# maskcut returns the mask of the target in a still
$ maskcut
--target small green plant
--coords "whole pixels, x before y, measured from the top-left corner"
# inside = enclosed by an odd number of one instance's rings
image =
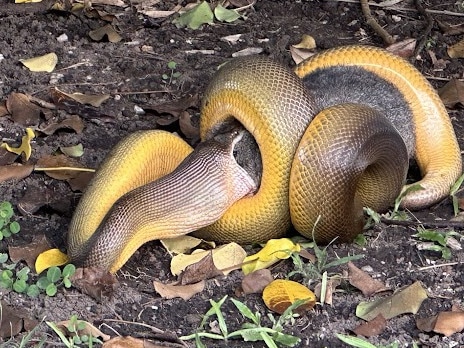
[[[440,252],[443,259],[448,260],[452,257],[451,249],[448,247],[449,239],[455,236],[459,237],[463,237],[458,233],[454,231],[441,231],[426,229],[422,227],[417,228],[418,233],[413,236],[430,243],[426,245],[423,249],[432,251],[436,251]]]
[[[169,61],[171,62],[168,62],[167,66],[170,70],[170,71],[167,75],[166,73],[162,75],[162,78],[164,82],[168,85],[175,84],[177,83],[177,77],[178,79],[181,75],[181,73],[177,71],[176,72],[177,64],[177,63],[173,61]]]
[[[180,337],[180,339],[185,340],[195,339],[196,347],[199,348],[207,347],[202,343],[201,338],[206,338],[222,340],[226,340],[236,337],[241,337],[245,341],[264,341],[267,347],[272,348],[277,348],[278,345],[292,347],[300,342],[300,338],[287,334],[283,333],[284,327],[289,323],[293,325],[295,318],[299,315],[292,312],[306,301],[300,299],[294,303],[277,319],[270,313],[268,317],[272,323],[272,327],[261,326],[261,314],[258,312],[253,313],[245,304],[235,299],[231,299],[234,305],[244,317],[251,321],[244,323],[240,329],[232,332],[228,331],[226,320],[221,310],[221,307],[227,298],[227,295],[217,302],[210,300],[211,307],[204,316],[199,328],[199,332],[186,336]],[[205,332],[204,329],[209,318],[214,315],[217,319],[220,333]]]
[[[103,342],[97,338],[91,335],[81,334],[81,332],[86,328],[87,324],[85,321],[79,320],[76,315],[72,315],[66,327],[68,334],[67,336],[54,322],[46,322],[47,325],[58,335],[65,346],[69,348],[80,347],[84,344],[88,347],[93,347],[93,344],[96,343],[102,344]]]
[[[76,269],[73,264],[67,264],[62,270],[56,266],[51,267],[47,270],[47,274],[38,279],[37,286],[41,289],[45,291],[48,296],[54,296],[57,292],[58,287],[62,285],[67,288],[70,288],[72,284],[71,285],[70,277],[74,274]]]
[[[24,267],[17,271],[15,271],[16,264],[5,265],[7,268],[0,271],[0,287],[13,290],[18,293],[24,293],[32,297],[37,297],[42,289],[49,296],[54,296],[57,292],[58,287],[62,285],[68,288],[71,286],[70,277],[75,273],[75,266],[71,264],[66,265],[62,271],[57,267],[51,267],[47,272],[46,276],[43,276],[38,279],[36,284],[30,284],[30,267]],[[4,260],[4,254],[0,254],[0,261]]]
[[[399,343],[395,342],[389,344],[385,346],[383,345],[376,345],[372,344],[366,340],[358,337],[351,336],[339,334],[336,334],[336,337],[342,341],[350,346],[360,348],[398,348],[400,347]],[[419,346],[414,342],[413,341],[412,346],[414,348],[418,348]]]
[[[464,175],[463,173],[453,185],[450,190],[450,197],[452,198],[452,202],[453,206],[454,216],[457,216],[459,212],[459,203],[458,198],[456,195],[461,188],[462,184],[464,180]]]
[[[13,208],[10,202],[4,201],[0,203],[0,240],[7,238],[14,234],[18,233],[20,230],[20,224],[16,221],[11,221],[14,214]]]
[[[317,243],[313,242],[312,245],[315,255],[317,261],[305,263],[298,253],[292,253],[291,256],[294,266],[294,270],[287,275],[287,279],[295,275],[299,275],[303,277],[304,283],[309,284],[314,280],[322,280],[323,278],[327,278],[327,271],[332,267],[338,266],[364,257],[363,254],[347,256],[330,261],[327,250],[331,243],[322,249],[318,247]],[[312,232],[313,238],[315,241],[314,234],[314,227]],[[319,221],[320,216],[316,221],[315,227]]]

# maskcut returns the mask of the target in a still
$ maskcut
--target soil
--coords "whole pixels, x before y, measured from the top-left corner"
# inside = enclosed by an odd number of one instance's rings
[[[161,128],[179,132],[178,122],[160,127],[159,115],[150,110],[150,106],[192,95],[201,95],[215,70],[236,52],[249,47],[262,48],[262,54],[294,67],[289,50],[290,45],[298,43],[304,33],[315,37],[318,50],[354,43],[384,46],[382,40],[368,26],[358,3],[331,1],[259,1],[246,12],[246,19],[227,24],[217,22],[194,30],[175,27],[171,17],[154,19],[137,12],[137,2],[125,0],[126,7],[93,5],[114,15],[114,23],[123,39],[118,43],[92,41],[87,32],[106,24],[101,18],[61,11],[47,11],[50,2],[18,5],[6,0],[1,0],[0,19],[0,98],[5,101],[12,92],[25,93],[50,102],[50,87],[56,87],[67,92],[110,94],[111,98],[98,108],[79,108],[85,127],[81,134],[66,128],[49,135],[41,133],[33,142],[32,164],[43,156],[55,153],[60,146],[83,144],[85,151],[79,162],[86,167],[96,168],[111,148],[123,137],[137,130]],[[120,286],[112,298],[98,302],[74,289],[60,289],[55,297],[40,296],[35,298],[0,289],[1,299],[15,309],[25,309],[30,317],[54,321],[67,320],[73,314],[98,326],[106,333],[155,339],[152,329],[132,323],[143,323],[180,336],[195,332],[210,305],[209,299],[218,300],[224,296],[234,297],[242,276],[237,270],[228,276],[209,280],[204,291],[187,301],[180,299],[162,299],[153,289],[152,280],[169,281],[176,279],[169,273],[169,255],[158,241],[153,241],[140,248],[117,275]],[[464,252],[455,249],[450,260],[443,260],[438,252],[417,250],[416,228],[379,224],[366,231],[367,245],[343,244],[328,247],[330,257],[365,254],[356,264],[395,290],[419,280],[430,294],[416,315],[409,314],[390,319],[384,333],[368,339],[373,344],[398,343],[400,347],[412,346],[413,341],[425,347],[464,347],[464,333],[457,333],[449,337],[416,329],[415,318],[433,315],[450,309],[453,304],[464,305]],[[29,244],[34,236],[45,233],[54,246],[65,248],[67,227],[81,193],[72,191],[66,182],[53,179],[40,172],[34,172],[26,179],[0,183],[0,201],[10,201],[15,207],[31,192],[47,195],[47,202],[37,212],[22,216],[15,210],[23,231],[1,244],[4,253],[9,245],[19,246]],[[335,337],[336,333],[348,334],[363,321],[355,316],[356,305],[365,299],[360,292],[347,285],[334,294],[332,305],[319,305],[287,327],[285,331],[300,337],[302,347],[340,347],[345,346]],[[436,24],[427,35],[427,45],[438,58],[446,61],[442,69],[435,69],[430,55],[423,49],[413,64],[439,89],[451,77],[463,78],[462,59],[450,59],[445,52],[448,46],[459,41],[464,36],[445,36]],[[373,7],[373,13],[383,27],[399,41],[408,38],[422,39],[428,24],[411,1],[402,1],[394,9]],[[452,24],[460,24],[462,17],[442,14],[446,10],[463,15],[462,2],[431,0],[422,5],[429,10],[434,10],[433,19]],[[32,73],[18,61],[50,52],[55,52],[60,59],[54,73]],[[449,220],[453,214],[449,200],[415,215],[424,221]],[[1,141],[19,141],[25,128],[5,116],[0,118]],[[460,144],[464,148],[464,109],[449,110]],[[223,341],[204,340],[208,347],[266,347],[263,342]],[[236,329],[245,321],[229,300],[223,307],[230,329]],[[261,313],[267,325],[267,311],[259,294],[239,298],[253,310]],[[42,322],[34,338],[45,336],[49,346],[63,345],[58,337]],[[272,268],[273,277],[284,277],[293,267],[288,260]],[[176,71],[182,74],[172,82],[161,76],[170,73],[167,64],[171,61],[177,62]],[[167,0],[154,5],[156,9],[169,10],[177,4],[185,5],[188,1]],[[59,120],[70,117],[70,112],[50,109],[51,116]],[[222,38],[234,34],[243,34],[236,43],[225,42]],[[199,115],[197,103],[187,111],[195,118]],[[20,341],[20,334],[5,344],[11,346]],[[63,33],[68,37],[64,42],[56,40]],[[448,266],[423,268],[448,262]],[[330,271],[341,274],[343,266]],[[47,122],[42,116],[40,124]]]

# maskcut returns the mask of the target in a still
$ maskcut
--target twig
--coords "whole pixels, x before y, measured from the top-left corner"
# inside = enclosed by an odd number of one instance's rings
[[[362,11],[366,19],[366,23],[382,38],[385,43],[389,45],[394,44],[395,40],[386,30],[382,28],[372,15],[369,6],[368,0],[360,0]]]
[[[397,220],[388,219],[383,217],[379,220],[383,223],[387,225],[393,225],[410,227],[411,226],[415,227],[422,226],[426,228],[445,228],[450,227],[460,229],[464,229],[464,222],[458,221],[419,221]]]
[[[420,0],[415,0],[415,5],[419,13],[420,14],[425,17],[427,24],[421,39],[419,41],[415,49],[414,54],[412,58],[413,58],[414,61],[419,55],[424,48],[427,42],[428,38],[429,35],[433,27],[434,21],[430,13],[427,13],[425,9],[422,5],[422,1]]]
[[[417,9],[409,8],[404,8],[389,6],[387,6],[373,2],[369,2],[368,5],[371,6],[383,7],[383,8],[400,12],[402,11],[413,12],[417,12]],[[464,17],[464,13],[448,11],[446,10],[442,10],[444,11],[426,9],[425,11],[432,14],[446,15],[451,16],[455,16]],[[337,2],[352,3],[359,4],[359,0],[329,0],[329,2]]]
[[[464,262],[451,262],[449,263],[440,264],[434,265],[421,267],[417,269],[417,271],[421,271],[436,268],[443,267],[452,266],[460,264],[463,264]]]

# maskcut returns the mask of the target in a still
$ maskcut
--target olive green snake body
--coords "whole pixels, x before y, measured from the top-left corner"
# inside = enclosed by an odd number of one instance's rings
[[[363,46],[347,46],[323,52],[299,64],[293,72],[284,66],[264,57],[249,57],[232,60],[223,66],[212,79],[203,99],[200,130],[202,142],[194,151],[178,137],[162,131],[145,131],[132,134],[115,147],[102,165],[81,199],[72,219],[68,234],[68,253],[73,263],[104,268],[116,272],[142,244],[149,240],[173,237],[195,231],[196,235],[223,242],[234,241],[241,243],[259,242],[283,236],[292,225],[303,235],[326,243],[337,237],[339,241],[351,241],[363,228],[363,205],[379,211],[387,209],[404,187],[410,157],[415,159],[422,173],[421,190],[408,193],[402,203],[405,208],[418,209],[434,204],[448,195],[451,186],[462,172],[461,155],[449,117],[437,94],[424,77],[408,62],[381,49]]]

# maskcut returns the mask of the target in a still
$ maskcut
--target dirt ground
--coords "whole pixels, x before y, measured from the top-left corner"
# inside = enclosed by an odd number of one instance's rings
[[[0,0],[0,99],[5,100],[13,92],[25,93],[51,102],[49,88],[55,86],[64,91],[112,95],[100,108],[79,108],[85,127],[81,134],[66,128],[49,135],[40,133],[33,143],[32,164],[43,156],[55,153],[59,147],[82,143],[85,150],[78,162],[87,167],[96,168],[111,148],[123,137],[137,130],[160,128],[178,132],[178,121],[167,125],[156,112],[150,111],[150,106],[192,95],[202,95],[209,80],[218,66],[231,58],[233,53],[252,47],[262,49],[262,54],[294,67],[289,50],[290,45],[298,43],[304,33],[315,37],[318,50],[354,43],[384,46],[382,40],[367,26],[358,1],[259,1],[246,11],[246,18],[227,24],[216,22],[196,30],[177,28],[172,22],[173,17],[151,18],[138,12],[137,1],[124,0],[126,7],[94,5],[115,16],[113,22],[122,38],[121,42],[93,41],[87,32],[107,23],[100,18],[60,11],[46,11],[51,2],[19,5],[7,0]],[[225,295],[234,297],[242,276],[240,272],[208,281],[205,291],[186,301],[180,299],[164,300],[153,290],[152,280],[168,281],[175,279],[169,272],[169,256],[159,242],[151,242],[141,247],[117,275],[121,285],[113,298],[99,303],[73,289],[60,289],[57,296],[32,298],[0,289],[1,299],[15,309],[25,309],[31,317],[55,321],[66,320],[73,314],[98,326],[106,333],[152,338],[156,335],[148,328],[130,323],[144,323],[179,336],[195,332],[212,299],[217,301]],[[367,246],[339,245],[328,248],[331,257],[359,254],[366,256],[355,264],[369,270],[370,274],[395,290],[420,280],[430,295],[416,315],[403,315],[389,320],[385,332],[368,340],[375,345],[398,342],[400,347],[409,347],[414,341],[425,347],[464,347],[464,332],[447,337],[439,334],[419,332],[414,318],[429,316],[451,308],[453,304],[464,305],[464,252],[453,250],[452,259],[444,261],[438,252],[417,250],[416,228],[380,224],[366,232]],[[64,249],[68,224],[81,193],[73,191],[67,183],[36,172],[24,179],[0,183],[0,201],[9,201],[16,207],[26,195],[33,193],[46,197],[43,206],[32,214],[20,216],[21,232],[10,240],[1,242],[3,252],[11,245],[27,245],[35,235],[45,233],[54,245]],[[346,285],[334,294],[333,305],[318,306],[285,330],[302,339],[301,347],[344,347],[334,334],[348,333],[363,321],[354,315],[358,302],[365,300],[360,292]],[[447,60],[442,69],[435,69],[429,54],[423,50],[414,64],[438,89],[450,78],[463,78],[463,59],[450,59],[445,52],[448,46],[460,40],[464,36],[444,36],[436,23],[427,37],[427,44],[438,59]],[[392,8],[372,7],[373,13],[383,27],[399,41],[408,38],[422,39],[428,23],[411,1],[401,1]],[[451,24],[461,24],[463,16],[445,15],[443,10],[464,15],[463,3],[454,1],[430,0],[423,4],[433,18]],[[55,51],[59,60],[53,73],[35,73],[26,69],[18,60],[44,54]],[[0,118],[0,140],[18,143],[25,129],[6,116]],[[424,221],[447,220],[453,215],[450,200],[415,215]],[[462,149],[464,147],[464,109],[449,110]],[[235,340],[228,342],[205,340],[207,347],[265,347],[264,343]],[[224,305],[224,312],[232,329],[244,322],[230,301]],[[268,311],[257,294],[240,298],[254,311],[259,310],[265,318]],[[50,346],[60,346],[60,339],[42,322],[37,338],[45,333]],[[168,10],[191,1],[166,0],[152,6],[159,10]],[[284,277],[292,268],[289,260],[271,269],[274,277]],[[172,61],[177,63],[175,71],[181,73],[175,82],[163,79],[163,74],[171,74],[167,64]],[[51,116],[59,120],[70,117],[72,110],[51,110]],[[221,38],[235,34],[242,34],[238,42],[230,43]],[[187,110],[194,117],[199,116],[197,103]],[[422,268],[448,262],[448,267]],[[48,122],[43,115],[35,128]],[[63,41],[57,40],[63,33],[68,37]],[[19,337],[5,345],[19,342]],[[340,273],[342,268],[331,270]],[[137,112],[141,107],[146,113]]]

